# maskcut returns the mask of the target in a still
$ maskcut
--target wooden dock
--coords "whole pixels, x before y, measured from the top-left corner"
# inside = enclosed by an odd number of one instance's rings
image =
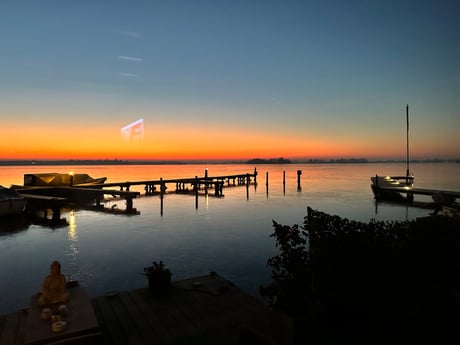
[[[161,178],[156,180],[127,181],[121,182],[114,182],[92,185],[87,187],[96,188],[107,188],[118,187],[122,191],[129,191],[132,186],[144,185],[144,190],[146,195],[159,194],[163,194],[167,193],[168,185],[174,184],[175,188],[174,192],[184,193],[185,192],[190,192],[195,193],[201,190],[207,193],[211,190],[214,190],[214,195],[219,196],[223,196],[223,187],[238,186],[248,186],[252,183],[257,185],[257,171],[255,168],[253,173],[216,176],[208,176],[207,171],[203,177],[198,177],[198,176],[186,178],[165,179]]]
[[[128,345],[147,344],[262,344],[272,344],[285,345],[292,344],[292,320],[285,315],[271,311],[259,300],[247,294],[217,274],[213,273],[207,275],[174,282],[167,297],[154,296],[147,288],[112,293],[91,299],[91,301],[99,327],[99,331],[94,338],[82,335],[60,340],[58,344],[103,344],[107,345],[118,344]],[[25,345],[28,308],[0,317],[0,345]]]
[[[449,199],[453,202],[456,199],[460,198],[460,191],[441,190],[435,189],[415,188],[399,187],[401,188],[393,187],[389,187],[387,188],[383,187],[379,187],[378,191],[385,193],[396,193],[405,194],[408,201],[413,201],[415,195],[419,195],[430,196],[435,198],[437,195]]]
[[[257,171],[255,168],[253,173],[218,176],[208,176],[206,169],[204,177],[167,179],[117,182],[94,184],[86,184],[44,187],[14,186],[15,190],[27,199],[31,206],[30,209],[36,210],[41,209],[45,211],[45,220],[47,217],[47,210],[52,208],[53,214],[52,218],[56,220],[60,218],[60,207],[70,204],[85,205],[94,205],[93,210],[103,209],[101,204],[104,200],[104,195],[109,195],[122,198],[126,201],[126,210],[122,213],[133,214],[138,214],[137,210],[133,206],[133,199],[137,198],[141,193],[137,191],[129,191],[132,186],[144,185],[145,195],[159,195],[162,200],[165,193],[167,193],[168,185],[175,185],[174,193],[185,193],[194,194],[196,199],[195,205],[198,205],[198,195],[201,193],[207,195],[211,194],[219,197],[223,196],[223,188],[225,187],[245,185],[247,189],[251,183],[257,185]]]

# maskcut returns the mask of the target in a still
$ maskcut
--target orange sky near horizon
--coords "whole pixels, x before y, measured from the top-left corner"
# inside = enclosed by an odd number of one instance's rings
[[[284,132],[273,129],[269,130],[265,129],[258,131],[251,128],[244,129],[230,126],[226,128],[208,126],[192,125],[182,127],[163,125],[159,129],[146,126],[143,142],[126,142],[121,139],[120,127],[94,123],[89,126],[82,124],[53,125],[13,126],[4,131],[0,145],[0,160],[16,160],[25,159],[30,160],[90,159],[157,160],[237,160],[241,159],[282,157],[290,159],[306,159],[365,158],[371,159],[388,158],[405,158],[405,138],[396,139],[391,142],[373,137],[371,133],[355,137],[352,133],[340,132],[328,136],[306,131],[288,131]],[[416,149],[412,154],[421,155]]]

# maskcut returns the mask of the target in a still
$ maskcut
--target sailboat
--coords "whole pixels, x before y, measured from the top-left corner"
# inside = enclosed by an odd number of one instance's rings
[[[409,199],[413,199],[413,194],[409,192],[413,189],[414,176],[410,173],[409,166],[409,107],[410,106],[406,105],[406,176],[382,176],[376,175],[371,178],[371,187],[373,192],[376,199],[401,198],[401,193],[405,193]]]

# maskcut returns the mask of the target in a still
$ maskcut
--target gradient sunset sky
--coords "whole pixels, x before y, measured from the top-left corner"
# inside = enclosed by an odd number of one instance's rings
[[[0,159],[239,159],[281,157],[292,159],[358,157],[373,159],[405,159],[406,131],[405,106],[410,105],[411,158],[460,158],[460,1],[389,0],[331,1],[210,0],[154,1],[41,0],[37,1],[1,1],[0,6],[0,116],[1,123]],[[140,118],[144,120],[144,138],[142,142],[126,142],[121,139],[120,128]]]

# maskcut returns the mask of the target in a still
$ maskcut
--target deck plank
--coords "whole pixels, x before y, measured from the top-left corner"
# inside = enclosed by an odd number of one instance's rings
[[[108,300],[111,305],[116,316],[124,332],[125,338],[125,344],[138,345],[144,344],[140,336],[136,323],[137,320],[133,319],[132,315],[129,314],[127,309],[120,298],[118,294]]]
[[[16,343],[16,339],[19,323],[19,314],[18,312],[14,312],[6,315],[3,329],[2,336],[0,340],[0,345],[11,345]]]
[[[140,337],[144,343],[152,342],[153,339],[157,339],[158,335],[155,331],[150,325],[148,321],[144,316],[131,296],[130,292],[121,292],[119,295],[120,299],[124,305],[128,313],[130,318],[135,321],[136,328]]]
[[[153,332],[157,335],[157,339],[159,344],[174,344],[174,337],[172,331],[165,326],[163,322],[159,317],[157,311],[151,308],[144,297],[145,289],[139,289],[130,292],[130,297],[135,304],[142,316],[146,321]]]
[[[24,344],[25,340],[26,327],[27,323],[28,311],[27,309],[23,309],[18,311],[18,325],[16,337],[15,342],[16,345],[19,345]]]
[[[121,326],[113,310],[111,305],[108,301],[108,298],[104,296],[95,299],[95,303],[96,303],[102,317],[99,321],[99,324],[102,324],[104,335],[107,340],[111,344],[118,345],[116,344],[124,345],[126,338],[122,331]]]
[[[143,289],[141,293],[146,302],[147,305],[155,312],[159,319],[161,324],[167,329],[169,333],[173,335],[175,342],[181,341],[185,339],[190,339],[195,338],[200,335],[200,330],[190,323],[183,314],[171,301],[174,297],[173,294],[164,298],[155,298],[148,289]]]

